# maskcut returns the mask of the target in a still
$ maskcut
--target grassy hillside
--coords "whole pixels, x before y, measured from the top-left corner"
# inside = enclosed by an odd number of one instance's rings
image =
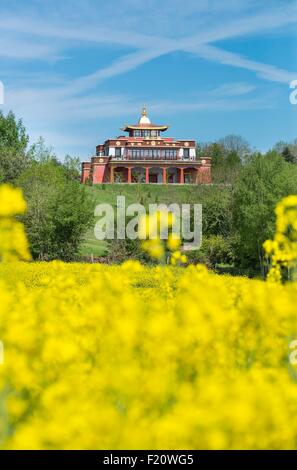
[[[228,191],[227,188],[216,186],[184,185],[157,185],[135,184],[131,185],[125,184],[104,184],[88,187],[88,188],[94,199],[94,205],[102,203],[110,203],[115,209],[116,205],[117,196],[126,196],[126,206],[132,203],[138,202],[146,206],[148,203],[163,203],[167,204],[174,203],[204,203],[213,192],[218,192]],[[83,243],[80,250],[81,256],[103,256],[107,251],[107,242],[96,240],[92,227],[87,232]]]

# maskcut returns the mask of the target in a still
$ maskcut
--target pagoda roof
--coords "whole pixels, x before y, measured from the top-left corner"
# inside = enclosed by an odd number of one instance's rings
[[[144,106],[141,113],[141,116],[137,124],[126,124],[121,130],[125,131],[134,130],[151,130],[151,129],[163,131],[167,130],[169,126],[167,125],[160,125],[151,123],[150,119],[148,117],[147,113],[146,106]]]
[[[167,125],[161,125],[150,123],[143,124],[138,123],[136,124],[126,124],[124,127],[120,128],[120,129],[124,131],[135,130],[141,130],[152,129],[164,131],[168,129],[169,126]]]

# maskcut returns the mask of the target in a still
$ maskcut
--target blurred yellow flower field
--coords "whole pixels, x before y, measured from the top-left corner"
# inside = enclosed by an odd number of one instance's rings
[[[289,343],[297,337],[297,285],[284,285],[211,274],[202,267],[168,267],[146,268],[137,263],[129,262],[119,267],[113,267],[54,262],[1,264],[1,317],[0,336],[5,348],[5,359],[0,371],[1,415],[1,448],[77,448],[81,449],[114,448],[202,448],[211,449],[254,448],[296,448],[297,444],[297,399],[296,367],[289,362]]]

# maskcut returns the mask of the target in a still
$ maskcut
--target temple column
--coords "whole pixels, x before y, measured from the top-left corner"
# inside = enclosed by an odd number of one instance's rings
[[[110,183],[114,183],[114,168],[115,167],[111,166],[110,171]]]
[[[147,185],[149,182],[149,169],[147,166],[145,169],[145,181]]]
[[[163,184],[166,184],[167,182],[167,172],[166,168],[161,169],[163,170]]]
[[[87,162],[83,162],[82,165],[81,182],[81,183],[85,183],[89,178],[90,175],[91,163]]]
[[[180,168],[180,184],[183,184],[184,182],[184,168]]]
[[[130,184],[132,181],[132,168],[130,167],[128,167],[128,183]]]

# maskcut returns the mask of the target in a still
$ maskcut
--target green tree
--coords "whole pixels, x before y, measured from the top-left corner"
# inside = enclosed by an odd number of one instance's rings
[[[29,157],[27,153],[27,147],[29,139],[21,119],[17,121],[14,114],[10,111],[6,116],[0,111],[0,181],[5,182],[13,182],[18,177],[29,162]]]
[[[38,140],[31,146],[30,151],[30,155],[31,159],[35,161],[40,163],[44,163],[52,161],[56,163],[58,166],[61,162],[58,162],[57,158],[51,146],[46,146],[44,138],[41,135]]]
[[[282,152],[282,156],[286,162],[290,163],[294,163],[295,162],[295,158],[289,146],[285,146]]]
[[[81,163],[79,158],[77,157],[73,157],[68,154],[67,154],[64,159],[64,160],[63,164],[66,172],[67,177],[71,179],[78,180],[80,179],[81,171]]]
[[[192,253],[190,252],[188,255],[189,260],[205,264],[211,268],[215,268],[219,264],[225,264],[232,265],[234,261],[234,257],[231,244],[231,238],[226,238],[220,235],[211,235],[209,236],[203,236],[201,248],[197,251]]]
[[[196,155],[201,158],[206,157],[210,157],[212,166],[212,179],[214,183],[223,184],[231,184],[237,176],[243,163],[247,160],[250,153],[250,148],[248,142],[240,136],[231,135],[223,138],[216,142],[204,144],[200,143],[196,149]]]
[[[241,136],[231,134],[233,135],[228,135],[218,141],[218,144],[222,146],[222,147],[225,151],[227,155],[231,153],[236,154],[242,162],[245,162],[249,157],[251,153],[251,149],[249,144],[247,140]]]
[[[279,141],[273,146],[272,151],[273,151],[277,152],[280,156],[281,155],[285,147],[287,147],[289,144],[287,142],[283,141]]]
[[[276,143],[273,147],[273,150],[277,152],[280,155],[287,161],[290,163],[296,163],[297,161],[297,140],[296,138],[293,142],[289,143],[284,141],[280,141]]]
[[[231,205],[231,192],[227,187],[226,189],[213,187],[211,191],[206,194],[203,199],[202,209],[203,213],[202,222],[203,220],[203,235],[207,236],[214,235],[219,235],[227,237],[231,234],[231,222],[232,218]]]
[[[272,237],[274,230],[275,219],[274,210],[277,203],[281,198],[290,194],[297,194],[297,168],[288,163],[274,151],[270,151],[264,156],[256,153],[242,170],[239,177],[234,186],[233,195],[233,226],[237,240],[235,248],[237,259],[241,266],[250,268],[263,267],[263,252],[262,245],[265,240]]]
[[[21,174],[16,183],[22,188],[28,204],[28,210],[23,219],[29,239],[32,254],[35,259],[60,259],[68,261],[75,259],[80,244],[86,231],[93,219],[93,204],[86,187],[81,186],[78,182],[68,179],[63,166],[57,165],[55,161],[51,160],[40,163],[34,162]]]

